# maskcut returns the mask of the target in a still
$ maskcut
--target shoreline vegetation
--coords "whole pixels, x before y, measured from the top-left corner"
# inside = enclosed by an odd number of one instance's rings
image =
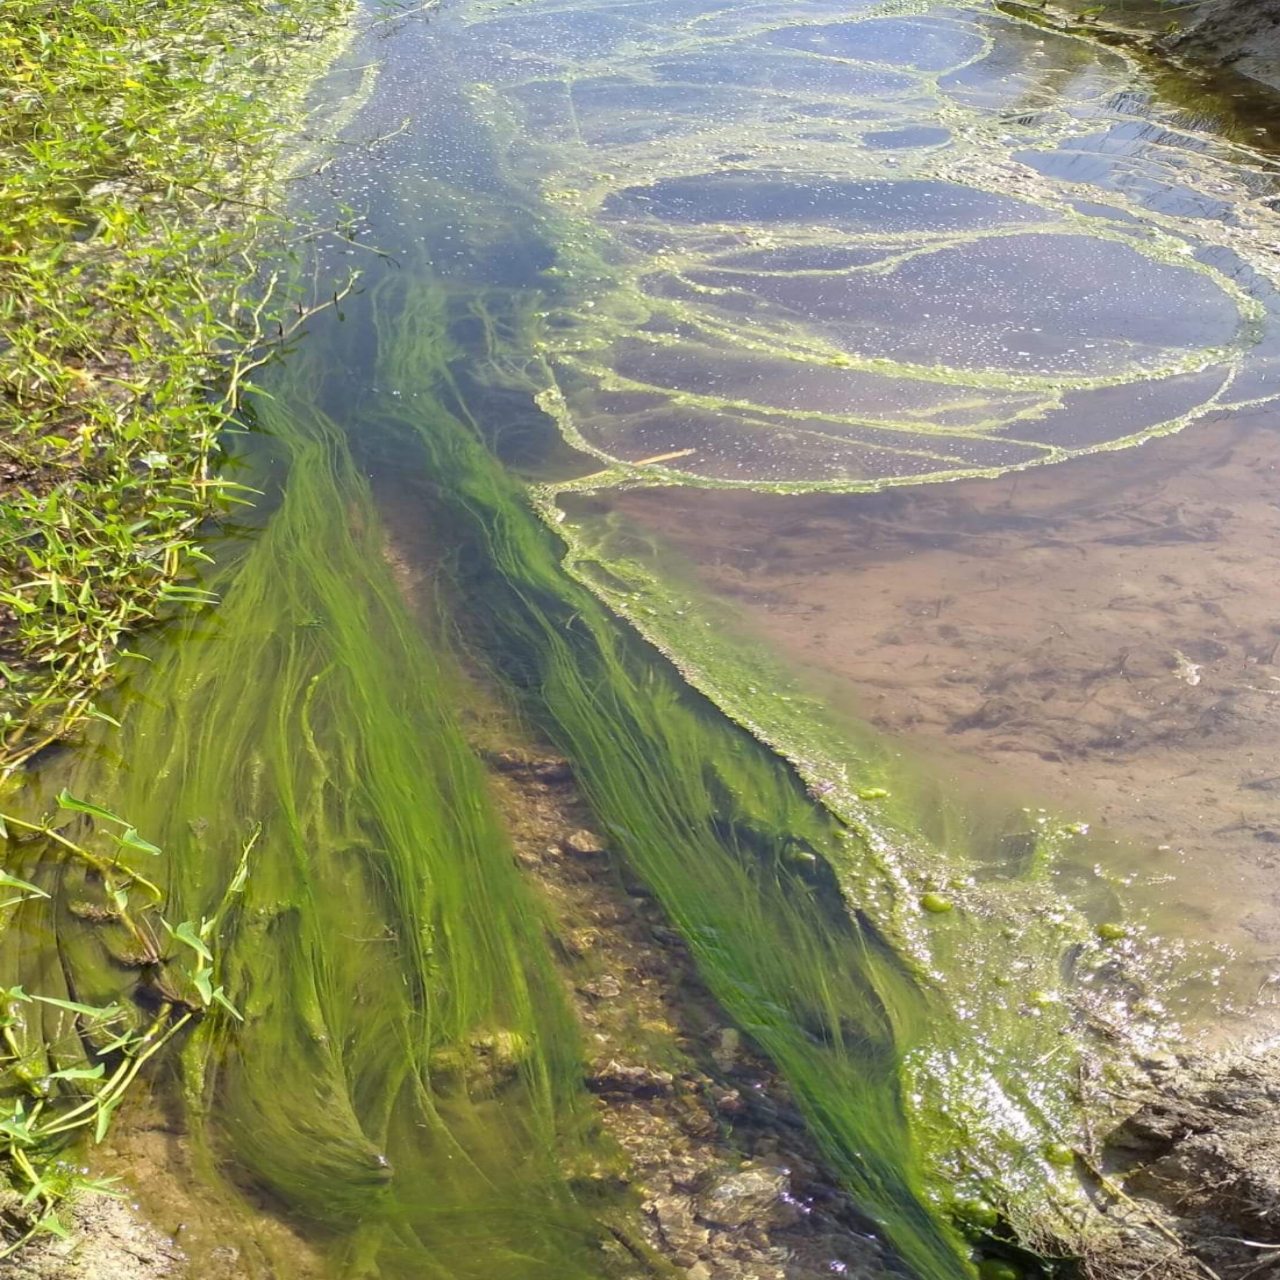
[[[278,186],[298,164],[298,143],[312,85],[330,68],[347,41],[352,0],[128,0],[123,2],[8,0],[0,30],[0,785],[47,747],[69,738],[87,717],[107,718],[92,699],[112,678],[131,635],[175,609],[207,599],[193,580],[206,520],[236,502],[241,486],[218,473],[219,439],[238,411],[244,378],[287,340],[312,312],[259,265],[308,232],[273,209]],[[137,1070],[195,1009],[123,1043],[120,1068],[108,1077],[84,1063],[82,1041],[113,1025],[113,1009],[84,1007],[47,984],[29,995],[20,984],[0,994],[0,1259],[33,1236],[66,1237],[65,1207],[86,1189],[108,1190],[58,1158],[65,1135],[89,1123],[100,1137]],[[64,844],[75,804],[41,827],[0,823],[12,855],[45,838]],[[1,937],[25,903],[51,900],[46,890],[12,875],[13,855],[2,876]],[[121,1206],[119,1212],[88,1208],[87,1230],[120,1241],[151,1239]],[[107,846],[78,858],[87,876],[112,886]],[[131,884],[116,883],[118,920],[140,929],[126,900]],[[42,1274],[40,1257],[24,1253],[22,1265]],[[49,1274],[70,1275],[60,1251]],[[141,838],[127,827],[120,848]]]
[[[270,204],[284,150],[303,112],[306,89],[334,58],[351,0],[252,0],[231,7],[217,0],[130,0],[122,4],[10,0],[0,23],[0,480],[0,779],[96,711],[92,696],[110,679],[125,638],[173,606],[204,598],[190,580],[204,520],[235,497],[237,485],[216,473],[217,439],[237,409],[243,377],[287,331],[290,299],[260,275],[261,243],[277,243],[291,231]]]

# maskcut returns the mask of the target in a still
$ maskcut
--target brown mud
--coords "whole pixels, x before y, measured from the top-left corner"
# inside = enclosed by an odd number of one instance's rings
[[[1201,425],[1181,435],[1024,474],[869,494],[794,497],[658,490],[629,492],[612,500],[624,515],[658,534],[691,565],[701,585],[733,609],[746,632],[805,673],[828,698],[900,741],[933,771],[957,778],[961,788],[1026,797],[1104,826],[1140,846],[1137,868],[1182,926],[1253,957],[1280,957],[1280,593],[1275,570],[1280,548],[1280,458],[1274,421],[1242,418]]]
[[[1108,1139],[1102,1159],[1109,1183],[1096,1188],[1114,1229],[1094,1236],[1084,1257],[1084,1274],[1138,1280],[1139,1276],[1195,1280],[1260,1280],[1280,1274],[1280,1086],[1280,1051],[1273,1042],[1220,1059],[1189,1058],[1153,1064],[1153,1095]],[[1124,1196],[1118,1196],[1110,1179],[1123,1180]]]
[[[0,1273],[8,1280],[154,1280],[185,1275],[185,1258],[177,1244],[145,1221],[134,1207],[119,1199],[88,1194],[72,1206],[68,1216],[70,1235],[66,1240],[46,1235],[28,1245],[17,1255],[0,1263]]]

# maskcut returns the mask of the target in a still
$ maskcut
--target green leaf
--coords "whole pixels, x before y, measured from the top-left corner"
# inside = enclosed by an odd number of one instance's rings
[[[5,1135],[13,1141],[23,1145],[29,1145],[36,1139],[30,1128],[30,1122],[26,1115],[20,1101],[12,1113],[6,1116],[0,1116],[0,1134]]]
[[[123,1095],[119,1095],[114,1099],[101,1107],[98,1112],[95,1125],[94,1138],[95,1144],[101,1143],[109,1127],[113,1114]]]
[[[56,799],[59,807],[66,810],[84,813],[105,821],[113,822],[123,826],[127,826],[126,821],[110,811],[72,796],[67,789],[63,788]]]
[[[103,1076],[105,1069],[104,1064],[100,1062],[93,1068],[68,1068],[50,1074],[47,1078],[51,1080],[83,1080],[98,1079]]]
[[[211,974],[208,970],[202,970],[192,975],[193,981],[201,997],[203,1005],[207,1008],[213,1003],[213,994]]]
[[[137,850],[156,857],[163,852],[160,848],[140,837],[136,829],[132,827],[128,827],[121,836],[112,836],[121,846]]]
[[[37,1172],[35,1180],[22,1198],[21,1204],[24,1209],[52,1188],[51,1181]]]
[[[121,727],[119,721],[115,718],[97,707],[94,703],[91,702],[86,705],[85,711],[88,716],[107,722],[117,728]]]
[[[86,1191],[116,1199],[124,1200],[129,1198],[126,1192],[115,1189],[115,1184],[122,1180],[118,1177],[113,1176],[104,1178],[86,1179],[77,1182],[76,1187],[78,1191]]]
[[[63,1240],[69,1239],[71,1234],[69,1229],[65,1226],[54,1212],[50,1212],[40,1219],[35,1228],[36,1231],[49,1233]]]
[[[174,937],[191,948],[208,963],[212,963],[213,957],[209,949],[197,934],[191,921],[185,921],[176,926],[169,925],[167,921],[161,921]]]
[[[223,987],[219,986],[213,990],[212,995],[213,1000],[219,1003],[226,1009],[239,1021],[244,1022],[243,1016],[226,995]]]
[[[6,872],[0,871],[0,886],[7,886],[22,889],[37,897],[44,898],[50,898],[49,894],[33,884],[10,874]]]
[[[37,995],[30,997],[34,1000],[86,1016],[105,1021],[113,1019],[123,1014],[124,1010],[120,1005],[116,1004],[101,1008],[75,1002],[52,997]]]
[[[131,1027],[120,1034],[109,1042],[101,1046],[95,1051],[104,1056],[114,1053],[123,1047],[127,1053],[140,1043],[141,1039]]]
[[[0,839],[8,840],[9,834],[4,815],[0,813]]]

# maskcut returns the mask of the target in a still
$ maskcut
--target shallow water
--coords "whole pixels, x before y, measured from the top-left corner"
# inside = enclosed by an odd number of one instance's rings
[[[1274,225],[1274,168],[1229,113],[1105,50],[973,6],[535,2],[447,4],[438,15],[373,25],[331,92],[367,95],[338,158],[301,184],[298,204],[344,233],[321,241],[313,264],[321,297],[356,263],[365,281],[268,374],[239,467],[264,494],[248,524],[219,541],[208,581],[223,603],[157,638],[92,751],[54,763],[46,779],[120,811],[160,845],[169,919],[215,920],[216,977],[240,1012],[207,1018],[155,1086],[156,1103],[190,1145],[183,1177],[253,1237],[263,1275],[639,1277],[670,1269],[637,1243],[638,1196],[582,1169],[616,1166],[581,1086],[582,1049],[557,973],[548,906],[518,872],[466,727],[467,679],[478,674],[563,753],[616,852],[686,940],[705,987],[784,1075],[817,1147],[912,1276],[966,1275],[993,1204],[1016,1218],[1046,1195],[1073,1196],[1070,1147],[1086,1144],[1079,1089],[1126,1045],[1153,1046],[1230,989],[1240,1009],[1266,980],[1268,924],[1225,932],[1267,879],[1270,726],[1267,423],[1280,357],[1266,236]],[[28,913],[26,937],[66,934],[65,989],[98,1000],[159,997],[70,906],[84,880],[49,865],[54,905]],[[410,611],[388,551],[407,510],[431,608]],[[40,955],[22,946],[2,956],[7,981],[40,981]],[[1165,802],[1159,779],[1186,763],[1201,799]],[[1213,800],[1215,828],[1190,813],[1237,774],[1243,801]],[[1235,886],[1197,869],[1229,838]],[[897,739],[915,730],[929,748],[910,760]],[[164,982],[194,980],[167,957]],[[265,1205],[296,1235],[263,1227]]]
[[[546,403],[572,435],[604,459],[631,461],[681,452],[661,472],[725,483],[846,488],[1042,462],[1164,431],[1226,404],[1249,403],[1274,392],[1275,298],[1266,273],[1273,163],[1224,136],[1203,102],[1167,103],[1123,56],[980,9],[904,5],[840,6],[621,5],[547,5],[469,13],[460,54],[511,131],[507,162],[565,212],[570,232],[554,271],[576,286],[549,308],[545,352],[555,396]],[[570,16],[593,40],[556,47]]]
[[[855,721],[888,733],[911,765],[962,794],[1036,802],[1090,824],[1098,839],[1089,852],[1121,888],[1129,917],[1167,945],[1190,939],[1212,944],[1219,960],[1168,1001],[1187,1035],[1215,1041],[1274,1027],[1280,884],[1276,876],[1277,812],[1277,594],[1270,568],[1275,545],[1275,422],[1265,415],[1219,418],[1131,453],[1078,460],[1047,472],[885,494],[814,498],[644,491],[617,498],[616,515],[649,535],[671,574],[718,604],[746,644],[760,644],[785,657],[802,686]],[[1059,872],[1068,895],[1087,893],[1094,874],[1068,859]]]

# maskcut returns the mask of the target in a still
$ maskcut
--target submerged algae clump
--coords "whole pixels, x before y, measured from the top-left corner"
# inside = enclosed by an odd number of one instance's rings
[[[543,910],[523,883],[488,797],[483,772],[454,721],[455,677],[410,620],[395,586],[368,487],[349,457],[342,432],[305,394],[317,371],[315,349],[295,356],[257,409],[283,482],[265,526],[225,545],[210,583],[223,600],[165,636],[121,714],[116,760],[86,758],[73,766],[76,787],[128,813],[167,850],[159,869],[168,919],[197,921],[212,915],[235,874],[243,839],[258,829],[235,892],[218,926],[216,980],[239,1011],[206,1017],[182,1051],[182,1103],[209,1188],[231,1202],[246,1179],[327,1244],[336,1275],[601,1278],[610,1272],[598,1243],[613,1210],[576,1204],[559,1170],[580,1146],[593,1144],[575,1028],[549,957]]]
[[[875,924],[880,908],[868,897],[867,913],[850,914],[827,869],[850,862],[849,834],[812,802],[789,769],[689,691],[671,667],[623,632],[594,599],[565,578],[560,549],[476,435],[448,365],[448,292],[423,280],[399,277],[382,282],[369,296],[379,340],[377,382],[401,392],[363,415],[368,453],[376,472],[402,496],[413,493],[456,546],[454,579],[464,636],[513,687],[523,704],[570,759],[601,820],[687,939],[710,989],[785,1072],[829,1158],[866,1211],[878,1218],[898,1252],[922,1275],[954,1275],[964,1264],[915,1146],[906,1111],[933,1112],[904,1096],[903,1059],[945,1038],[951,1015],[924,973],[897,956]],[[798,846],[813,858],[800,870],[793,855]],[[1022,1120],[1030,1133],[1039,1121],[1034,1112]]]

